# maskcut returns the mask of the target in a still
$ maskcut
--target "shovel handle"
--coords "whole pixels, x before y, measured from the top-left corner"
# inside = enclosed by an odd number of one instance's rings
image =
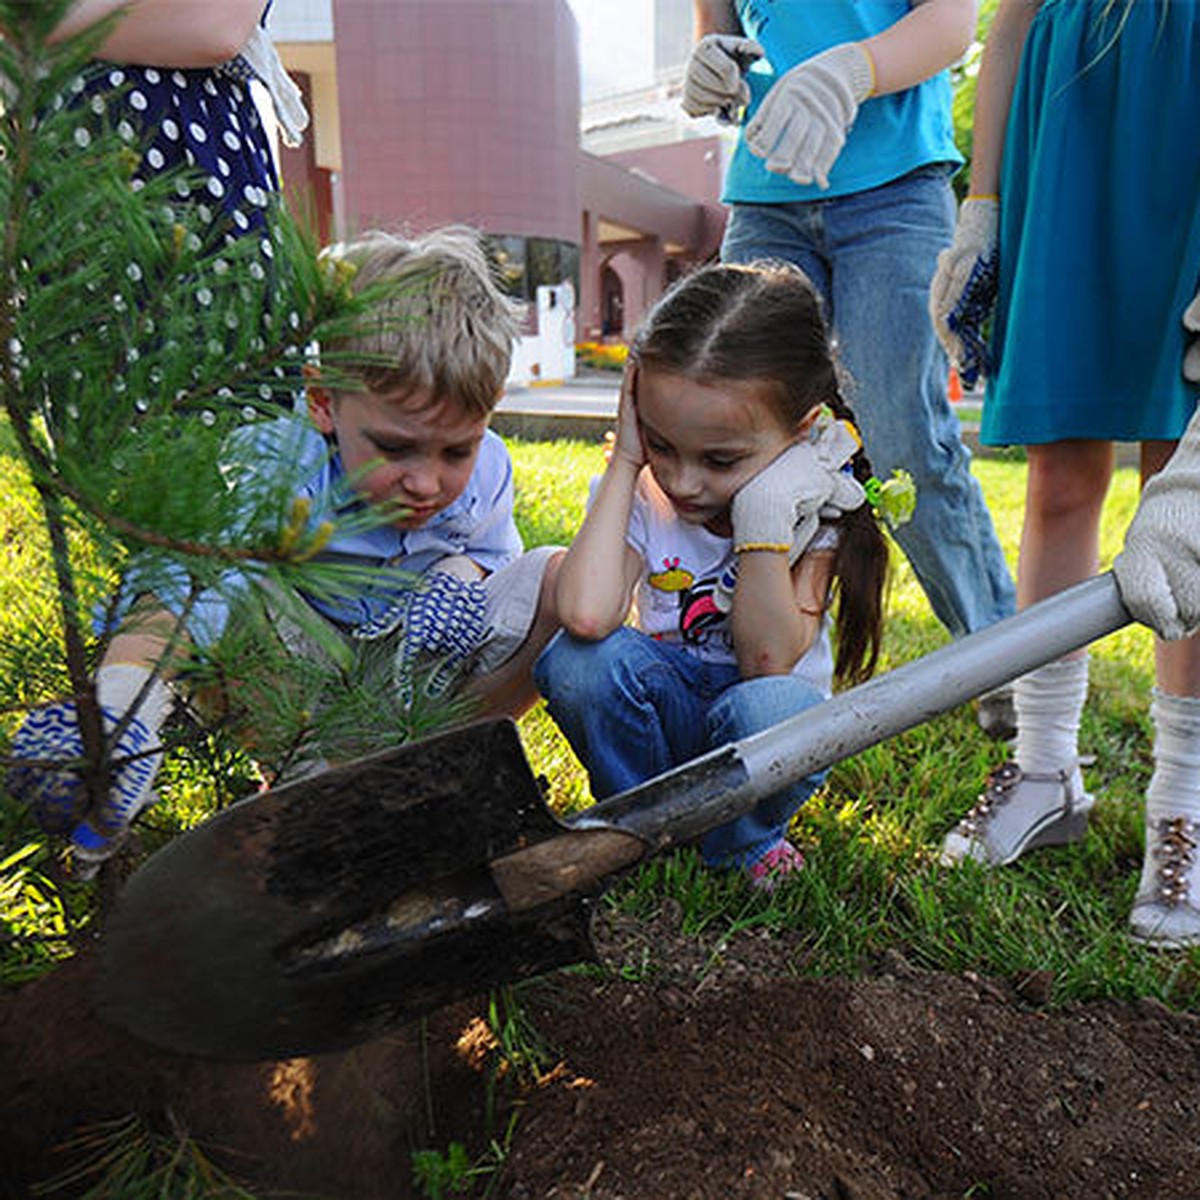
[[[750,811],[761,799],[911,728],[1113,632],[1132,621],[1109,571],[856,687],[761,732],[728,745],[592,807],[570,822],[577,828],[610,825],[642,838],[656,851],[689,840]]]

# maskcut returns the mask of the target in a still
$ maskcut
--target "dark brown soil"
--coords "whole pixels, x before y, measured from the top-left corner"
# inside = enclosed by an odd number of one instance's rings
[[[994,980],[917,971],[893,954],[857,981],[779,977],[796,955],[787,943],[746,932],[725,943],[683,938],[670,909],[652,924],[608,921],[597,933],[608,971],[562,973],[523,992],[525,1009],[562,1062],[542,1083],[515,1089],[502,1080],[495,1094],[520,1105],[510,1152],[491,1194],[523,1200],[769,1197],[778,1200],[826,1197],[1195,1197],[1200,1194],[1200,1019],[1149,1003],[1045,1007],[1048,979]],[[185,1131],[257,1195],[287,1192],[351,1200],[413,1196],[411,1151],[465,1142],[476,1157],[486,1148],[488,1073],[475,1069],[455,1044],[482,1006],[464,1004],[350,1052],[284,1064],[228,1065],[162,1054],[99,1023],[89,1009],[91,962],[83,954],[51,975],[0,998],[0,1197],[20,1197],[73,1160],[52,1150],[86,1124],[141,1111],[154,1129]],[[657,969],[652,983],[627,980],[647,952]],[[507,1112],[494,1111],[491,1134],[502,1138]]]

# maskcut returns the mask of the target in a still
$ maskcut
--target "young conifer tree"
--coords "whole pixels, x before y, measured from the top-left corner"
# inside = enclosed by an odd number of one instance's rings
[[[194,205],[178,204],[170,172],[133,187],[138,152],[98,107],[82,112],[72,84],[111,27],[107,22],[62,45],[48,40],[71,0],[0,0],[0,462],[8,511],[23,513],[19,532],[0,528],[0,548],[10,537],[10,566],[0,557],[0,778],[12,761],[8,742],[27,711],[58,697],[75,701],[83,757],[55,765],[79,772],[93,806],[107,793],[121,728],[107,729],[95,697],[94,672],[112,636],[130,618],[114,598],[148,594],[183,579],[189,604],[236,573],[253,581],[216,647],[187,659],[188,696],[207,696],[204,719],[234,729],[269,776],[298,756],[348,758],[433,729],[451,715],[443,702],[401,709],[386,678],[388,662],[352,667],[332,644],[328,669],[289,656],[262,616],[268,593],[276,615],[298,588],[311,594],[346,585],[355,568],[320,562],[318,552],[331,533],[295,501],[297,480],[275,470],[231,486],[227,472],[230,438],[257,422],[291,414],[305,355],[326,337],[343,337],[379,295],[350,293],[344,268],[327,261],[280,203],[268,209],[269,255],[256,236],[215,244]],[[300,624],[314,622],[306,605],[294,600],[286,614]],[[344,520],[370,525],[377,515],[356,508]],[[324,360],[325,373],[354,367]],[[208,781],[219,798],[223,780]]]

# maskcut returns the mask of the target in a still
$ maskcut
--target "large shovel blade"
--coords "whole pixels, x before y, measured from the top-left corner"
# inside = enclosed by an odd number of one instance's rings
[[[469,994],[590,957],[586,903],[620,870],[747,812],[762,798],[1128,624],[1112,575],[1106,574],[846,692],[758,734],[742,739],[598,805],[563,823],[546,810],[511,721],[486,722],[373,757],[241,803],[167,845],[131,877],[105,932],[101,977],[101,1013],[135,1034],[170,1049],[229,1058],[277,1058],[340,1048]]]
[[[106,925],[99,990],[100,1014],[156,1045],[178,1051],[232,1059],[282,1058],[354,1045],[386,1028],[493,985],[592,957],[584,900],[571,894],[532,914],[509,914],[492,880],[488,865],[529,844],[562,834],[563,827],[546,808],[511,721],[496,721],[468,727],[367,758],[238,803],[164,846],[131,877]]]

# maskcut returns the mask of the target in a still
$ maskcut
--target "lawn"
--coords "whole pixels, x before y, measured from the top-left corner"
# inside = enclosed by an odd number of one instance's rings
[[[751,890],[740,875],[709,872],[689,849],[653,858],[611,886],[601,902],[606,927],[661,931],[605,965],[570,968],[563,985],[641,987],[652,997],[686,962],[717,988],[724,968],[751,945],[777,973],[873,979],[882,960],[953,974],[920,973],[925,979],[1039,980],[1041,1007],[1094,998],[1149,999],[1188,1009],[1200,1001],[1200,952],[1155,953],[1130,941],[1124,932],[1141,858],[1141,796],[1149,774],[1148,694],[1152,679],[1152,638],[1144,629],[1127,628],[1093,647],[1092,697],[1082,728],[1087,781],[1098,802],[1084,843],[1036,853],[1002,872],[938,866],[940,840],[973,800],[1003,750],[985,739],[967,705],[841,763],[795,821],[791,836],[806,852],[806,868],[771,895]],[[0,793],[0,978],[11,1003],[29,995],[15,986],[46,972],[91,938],[100,888],[71,882],[59,869],[58,848],[38,832],[29,815]],[[527,544],[566,543],[582,518],[589,478],[603,467],[603,447],[576,442],[514,443],[518,520]],[[219,797],[247,779],[245,756],[217,738],[174,752],[159,777],[160,802],[138,823],[142,850],[153,849],[211,812]],[[7,486],[0,500],[0,619],[7,648],[40,644],[28,631],[53,617],[48,598],[30,587],[39,570],[29,494],[0,442]],[[165,1170],[213,1182],[180,1153],[201,1151],[180,1133],[150,1143],[134,1113],[66,1149],[84,1157],[87,1170],[111,1183],[119,1169],[136,1179],[143,1195]],[[550,994],[536,981],[490,993],[487,1024],[499,1048],[487,1102],[499,1104],[498,1079],[527,1060],[535,1078],[559,1059],[545,1047],[538,998]],[[515,1133],[524,1098],[477,1161],[466,1152],[457,1127],[428,1132],[434,1148],[411,1152],[415,1186],[423,1196],[441,1196],[476,1176],[492,1179],[517,1143]],[[519,732],[534,771],[547,781],[551,806],[565,815],[590,803],[586,775],[540,706],[521,719]],[[883,671],[912,660],[947,642],[898,552],[890,590]],[[1011,562],[1016,563],[1025,473],[1023,462],[986,459],[974,464]],[[1110,562],[1135,505],[1136,479],[1119,471],[1105,512],[1103,555]],[[29,660],[27,670],[3,682],[1,711],[11,732],[20,706],[45,694],[47,664]],[[621,1100],[657,1105],[653,1083]],[[440,1075],[425,1077],[424,1102],[432,1113]],[[187,1194],[255,1194],[220,1188]],[[973,1016],[955,1037],[970,1040]],[[615,1145],[604,1152],[616,1165],[621,1155]],[[738,1011],[748,998],[730,992]]]
[[[1153,995],[1179,1004],[1196,998],[1193,956],[1154,956],[1123,935],[1141,861],[1141,797],[1149,775],[1150,733],[1146,709],[1153,678],[1153,642],[1149,631],[1131,625],[1092,647],[1091,698],[1082,726],[1082,751],[1091,761],[1084,775],[1098,802],[1088,837],[1081,846],[1040,852],[1006,871],[946,870],[935,863],[942,837],[975,799],[1004,750],[983,736],[968,705],[841,763],[794,824],[793,837],[805,848],[810,868],[786,896],[770,903],[748,895],[739,882],[714,877],[686,853],[649,864],[611,894],[612,902],[635,912],[652,913],[667,893],[683,904],[687,922],[696,930],[718,923],[811,928],[815,951],[811,966],[817,973],[853,972],[866,955],[896,945],[921,965],[1007,974],[1022,970],[1052,970],[1058,999],[1103,995]],[[566,542],[582,514],[588,478],[603,467],[600,447],[581,443],[513,443],[521,528],[529,543]],[[903,557],[894,549],[882,671],[912,660],[948,642]],[[536,708],[520,725],[534,768],[549,778],[554,806],[566,812],[589,803],[587,779],[546,715]],[[1010,563],[1015,570],[1025,483],[1024,461],[980,457],[974,464]],[[1103,514],[1102,561],[1109,566],[1137,503],[1136,472],[1118,470]]]
[[[935,854],[946,831],[971,804],[1003,751],[983,737],[968,705],[839,764],[792,830],[811,863],[798,883],[771,900],[748,892],[741,880],[706,873],[687,851],[651,862],[612,890],[609,902],[633,912],[652,912],[667,894],[682,903],[688,928],[754,925],[812,929],[814,972],[853,972],[866,954],[897,945],[922,965],[1007,973],[1021,969],[1052,969],[1059,999],[1092,995],[1152,995],[1180,1005],[1194,999],[1197,985],[1191,956],[1155,956],[1129,942],[1123,934],[1141,857],[1141,801],[1149,770],[1148,695],[1152,680],[1152,641],[1148,631],[1130,627],[1093,647],[1092,698],[1083,723],[1083,750],[1092,760],[1085,776],[1098,801],[1089,837],[1081,846],[1041,852],[1003,873],[938,868]],[[0,804],[0,913],[12,936],[0,960],[4,978],[12,982],[35,975],[69,950],[70,935],[90,920],[92,890],[62,881],[53,867],[56,852],[22,811],[6,801]],[[603,467],[602,447],[580,442],[514,443],[518,521],[528,544],[566,543],[582,518],[589,478]],[[151,846],[205,815],[217,779],[242,768],[228,750],[211,746],[174,761],[161,777],[163,802],[148,814],[146,837]],[[20,640],[23,626],[46,618],[45,598],[27,594],[29,564],[21,558],[19,532],[31,520],[27,494],[10,469],[0,517],[8,559],[0,574],[6,640]],[[882,670],[916,658],[947,642],[904,560],[895,554]],[[546,714],[538,707],[520,721],[521,736],[535,771],[548,779],[550,802],[564,814],[589,804],[587,778]],[[1015,566],[1025,474],[1023,462],[981,458],[974,463],[1007,553]],[[1104,519],[1103,560],[1111,561],[1136,502],[1134,473],[1122,469],[1113,483]],[[9,706],[23,698],[18,680],[6,688]]]

